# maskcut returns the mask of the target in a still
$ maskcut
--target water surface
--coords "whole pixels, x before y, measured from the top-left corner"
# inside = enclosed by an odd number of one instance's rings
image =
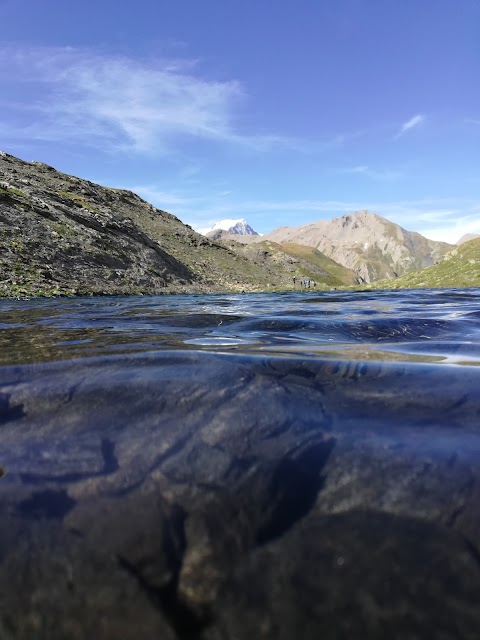
[[[301,357],[364,361],[393,361],[477,365],[479,354],[480,293],[477,289],[450,290],[296,293],[275,294],[185,295],[154,297],[124,297],[10,301],[0,301],[1,364],[20,364],[96,356],[171,350],[187,350],[198,353],[206,351],[252,355]]]
[[[0,636],[48,638],[82,637],[129,638],[250,638],[261,632],[265,638],[314,637],[426,637],[435,623],[445,638],[475,638],[480,622],[477,603],[480,584],[480,289],[448,290],[165,296],[2,301],[0,305],[0,577]],[[33,603],[25,615],[24,601]]]

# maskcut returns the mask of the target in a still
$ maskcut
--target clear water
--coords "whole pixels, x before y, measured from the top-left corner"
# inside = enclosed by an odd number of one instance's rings
[[[67,555],[85,544],[84,558],[105,544],[105,557],[111,558],[117,534],[96,538],[90,523],[102,523],[98,531],[135,527],[137,514],[144,542],[149,530],[156,545],[158,524],[142,508],[148,491],[177,506],[192,525],[179,533],[181,555],[170,564],[189,574],[200,589],[205,575],[225,576],[253,550],[298,535],[300,547],[318,551],[317,537],[309,538],[310,527],[342,527],[329,543],[343,563],[340,541],[347,549],[359,541],[348,538],[359,517],[355,510],[383,514],[374,521],[401,544],[411,519],[422,523],[422,535],[441,541],[444,529],[459,531],[459,567],[463,567],[465,543],[477,573],[480,516],[475,491],[480,482],[480,289],[451,290],[210,295],[6,301],[0,302],[0,481],[0,540],[11,570],[4,573],[13,589],[29,598],[41,582],[57,581],[47,547],[44,558],[40,541],[29,560],[35,568],[28,574],[17,568],[20,540],[49,540],[60,535]],[[448,576],[423,613],[435,620],[450,594],[457,603],[456,585]],[[212,530],[218,539],[244,530],[251,532],[217,557],[217,543],[204,532]],[[160,591],[157,598],[178,631],[182,627],[181,612],[171,594],[162,604]],[[363,561],[369,576],[370,538],[367,519]],[[194,558],[208,558],[215,570],[189,564],[190,549]],[[203,610],[215,611],[214,597],[197,595]],[[308,600],[298,606],[307,627],[313,606]],[[389,579],[389,563],[375,568],[381,578]],[[437,563],[456,564],[449,548]],[[413,578],[426,566],[422,558],[411,570]],[[175,574],[170,584],[181,590],[184,582]],[[194,551],[197,543],[212,549],[207,553]],[[217,616],[210,613],[198,628]],[[123,589],[121,580],[110,588]],[[61,598],[75,598],[74,590]]]
[[[0,442],[0,465],[20,475],[52,463],[48,453],[37,456],[38,449],[47,450],[49,440],[71,442],[73,452],[93,439],[118,438],[153,440],[162,448],[162,435],[180,423],[185,431],[207,425],[236,430],[238,421],[250,431],[262,427],[275,433],[278,425],[302,425],[306,428],[359,434],[367,430],[380,430],[385,438],[401,438],[413,428],[443,427],[466,447],[479,423],[480,400],[480,289],[452,290],[211,295],[4,301],[0,302],[0,410],[6,425],[15,419],[17,428]],[[410,433],[409,446],[421,446]],[[68,463],[73,469],[77,464],[74,455]]]
[[[155,297],[86,298],[0,302],[0,362],[4,365],[35,363],[126,354],[154,353],[159,359],[164,351],[187,351],[199,357],[206,352],[272,358],[279,357],[364,362],[393,362],[477,366],[480,361],[480,291],[475,289],[458,290],[400,291],[213,295],[186,295]]]

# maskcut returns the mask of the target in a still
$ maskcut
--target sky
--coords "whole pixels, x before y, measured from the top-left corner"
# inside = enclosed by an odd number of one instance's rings
[[[365,208],[432,239],[456,242],[463,233],[480,233],[480,0],[135,0],[97,0],[91,3],[56,0],[0,0],[0,149],[26,160],[43,161],[61,171],[109,186],[130,189],[199,230],[225,218],[244,218],[262,234],[281,226],[301,225]]]

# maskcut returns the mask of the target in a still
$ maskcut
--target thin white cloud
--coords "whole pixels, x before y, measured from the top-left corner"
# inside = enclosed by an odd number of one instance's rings
[[[221,82],[201,77],[197,71],[198,61],[180,60],[134,61],[124,57],[115,57],[67,47],[63,48],[0,49],[0,81],[3,85],[0,100],[4,118],[0,128],[0,135],[6,140],[73,141],[105,150],[132,150],[144,153],[172,152],[184,139],[193,138],[232,144],[254,151],[285,149],[306,153],[326,152],[344,144],[346,140],[357,136],[359,132],[335,135],[323,141],[303,140],[275,134],[240,133],[235,121],[236,113],[247,97],[242,83],[235,80]]]
[[[167,145],[172,136],[179,135],[228,140],[236,137],[231,124],[231,117],[234,106],[243,98],[242,86],[237,81],[217,82],[196,77],[176,63],[162,61],[155,64],[142,64],[123,58],[104,57],[73,49],[19,51],[15,56],[4,51],[0,52],[0,77],[14,77],[17,88],[22,80],[24,92],[37,87],[38,101],[26,107],[32,123],[22,129],[27,134],[42,139],[75,139],[88,137],[101,144],[118,147],[126,146],[139,151],[151,151]]]
[[[343,146],[349,141],[366,134],[364,130],[333,134],[320,140],[298,138],[271,133],[241,132],[236,120],[237,113],[247,97],[244,87],[238,80],[218,81],[199,76],[197,60],[164,59],[153,61],[135,61],[125,57],[107,55],[65,46],[61,48],[0,49],[0,80],[2,88],[0,99],[3,121],[0,125],[0,137],[17,145],[25,140],[76,142],[103,150],[132,150],[144,153],[174,153],[183,139],[194,138],[236,145],[246,150],[262,152],[284,150],[310,154],[324,153]]]
[[[178,61],[136,62],[122,57],[109,57],[69,48],[59,49],[35,49],[13,52],[0,49],[0,78],[4,88],[8,85],[10,92],[3,92],[2,105],[14,113],[16,124],[11,123],[1,131],[11,137],[47,140],[80,140],[91,145],[106,148],[125,148],[142,152],[158,152],[171,147],[172,138],[193,137],[232,143],[265,150],[289,142],[278,136],[240,135],[233,124],[234,112],[246,97],[242,85],[235,80],[219,82],[193,75],[194,63]],[[32,93],[38,97],[33,101],[23,98]]]
[[[172,206],[176,207],[193,206],[197,199],[165,191],[160,190],[154,186],[150,185],[143,185],[135,186],[124,187],[135,193],[148,202],[160,208],[167,209]]]
[[[425,120],[425,116],[421,114],[417,114],[401,125],[400,129],[397,133],[394,138],[397,139],[402,136],[408,131],[422,124]]]
[[[392,181],[400,179],[403,174],[399,171],[384,169],[386,170],[377,170],[365,165],[356,166],[337,170],[338,173],[345,174],[356,174],[365,176],[373,180],[380,181]]]

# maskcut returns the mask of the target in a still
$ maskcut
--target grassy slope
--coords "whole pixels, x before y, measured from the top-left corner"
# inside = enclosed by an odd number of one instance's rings
[[[447,253],[442,261],[431,267],[410,272],[394,280],[383,280],[372,283],[371,288],[418,288],[441,287],[480,287],[480,238],[467,242]]]
[[[358,281],[355,273],[351,270],[343,266],[331,259],[315,248],[309,246],[292,243],[282,243],[279,247],[281,251],[301,261],[299,267],[300,275],[304,275],[311,278],[317,278],[328,285],[333,286],[343,286],[356,285]],[[303,262],[308,263],[303,266]],[[325,276],[320,272],[325,272]]]
[[[248,244],[244,244],[231,239],[222,239],[219,243],[252,262],[252,265],[260,266],[260,271],[267,269],[272,273],[282,282],[284,290],[292,289],[294,275],[298,280],[306,278],[316,281],[318,288],[326,289],[332,287],[348,286],[357,284],[357,278],[353,272],[330,259],[313,247],[291,243],[284,243],[280,244],[267,240]]]

